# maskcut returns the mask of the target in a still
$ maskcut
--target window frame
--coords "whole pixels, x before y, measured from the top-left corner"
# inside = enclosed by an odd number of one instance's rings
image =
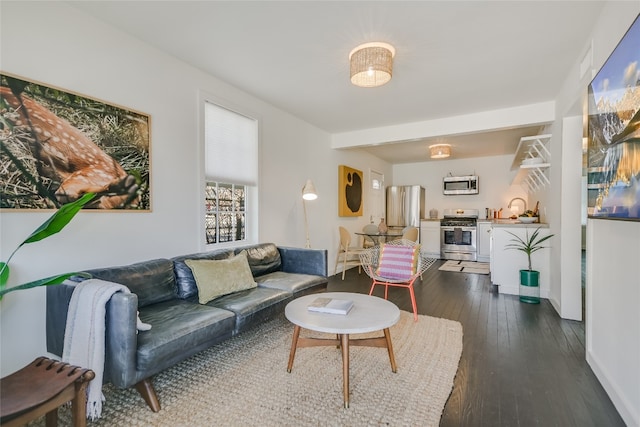
[[[204,91],[199,91],[199,142],[198,157],[199,176],[198,207],[198,238],[200,250],[212,250],[217,248],[232,247],[258,243],[259,227],[259,203],[258,193],[260,178],[260,154],[262,121],[259,115],[245,108],[230,103]],[[257,157],[257,182],[255,186],[241,183],[236,183],[217,181],[221,184],[233,184],[245,186],[245,228],[244,239],[225,242],[207,243],[206,232],[206,217],[207,213],[206,198],[206,189],[208,180],[205,173],[206,151],[205,129],[206,123],[205,108],[206,102],[255,120],[257,125],[257,139],[256,143]]]

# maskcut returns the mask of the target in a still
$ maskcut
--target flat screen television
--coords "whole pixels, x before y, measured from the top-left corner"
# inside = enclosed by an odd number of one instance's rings
[[[588,86],[588,151],[587,170],[588,216],[594,218],[640,221],[640,14],[635,20],[602,67]]]

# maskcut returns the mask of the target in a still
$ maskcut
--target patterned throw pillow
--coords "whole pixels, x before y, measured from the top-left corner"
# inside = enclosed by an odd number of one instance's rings
[[[416,274],[420,252],[420,245],[410,246],[412,245],[403,245],[385,244],[380,248],[379,264],[376,273],[380,277],[392,280],[405,280],[409,279]]]

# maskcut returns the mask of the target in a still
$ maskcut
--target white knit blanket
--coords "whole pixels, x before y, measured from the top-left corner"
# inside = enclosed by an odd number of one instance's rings
[[[78,284],[74,291],[69,305],[64,340],[64,346],[62,360],[70,364],[93,370],[96,377],[89,383],[87,391],[87,417],[94,420],[100,417],[104,398],[102,391],[105,351],[105,331],[106,305],[114,293],[119,292],[130,293],[129,289],[123,285],[97,279],[89,279]]]

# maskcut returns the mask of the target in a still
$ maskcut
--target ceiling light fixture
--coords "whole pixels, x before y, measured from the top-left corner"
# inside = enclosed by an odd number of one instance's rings
[[[437,145],[433,145],[429,146],[430,153],[430,157],[434,159],[440,159],[449,157],[451,153],[451,146],[448,144],[435,144]]]
[[[391,80],[393,64],[393,58],[395,54],[395,48],[388,43],[378,42],[373,42],[360,45],[353,49],[349,54],[350,68],[350,77],[352,84],[361,87],[375,87],[383,85]]]

